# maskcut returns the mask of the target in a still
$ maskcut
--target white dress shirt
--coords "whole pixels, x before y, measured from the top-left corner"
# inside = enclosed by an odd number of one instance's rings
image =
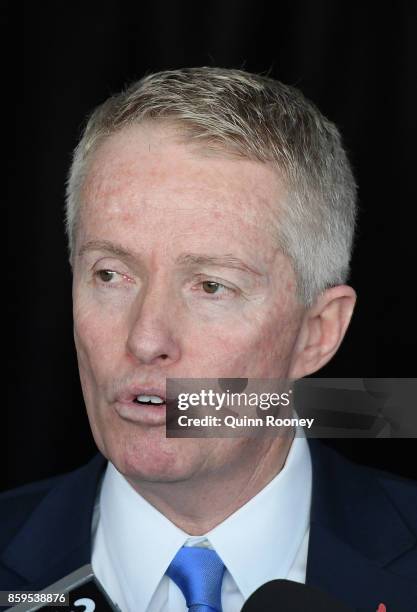
[[[281,578],[304,583],[306,572],[312,481],[311,457],[303,430],[297,430],[284,466],[280,472],[254,497],[211,531],[199,537],[190,536],[175,525],[137,493],[112,464],[108,463],[97,500],[93,522],[93,545],[92,562],[93,570],[111,598],[123,612],[184,612],[188,609],[181,591],[173,581],[164,574],[179,549],[184,545],[212,547],[226,565],[221,594],[223,612],[239,612],[246,600],[259,586],[270,580]]]

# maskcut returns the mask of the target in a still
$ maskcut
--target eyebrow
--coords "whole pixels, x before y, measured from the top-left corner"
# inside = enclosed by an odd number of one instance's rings
[[[181,266],[203,265],[224,267],[241,270],[258,276],[262,276],[261,272],[248,264],[241,259],[231,254],[218,255],[214,255],[191,253],[182,253],[176,258],[176,263]],[[132,251],[126,249],[122,246],[116,243],[105,240],[94,240],[86,243],[81,247],[78,253],[78,258],[86,253],[92,251],[101,251],[134,263],[140,259],[140,255]]]
[[[78,253],[78,257],[82,257],[86,253],[92,251],[100,251],[105,252],[111,255],[130,261],[134,262],[138,259],[138,255],[133,252],[126,249],[120,245],[106,240],[94,240],[86,243],[81,247]]]
[[[261,272],[250,266],[241,259],[236,257],[231,254],[227,254],[215,256],[211,255],[188,253],[184,253],[179,256],[176,261],[180,266],[193,265],[202,265],[226,267],[240,270],[254,274],[258,276],[262,276]]]

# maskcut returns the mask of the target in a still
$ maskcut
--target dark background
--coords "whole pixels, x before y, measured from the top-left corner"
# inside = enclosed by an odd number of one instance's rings
[[[9,166],[12,185],[9,211],[9,282],[5,290],[9,308],[4,330],[12,335],[7,347],[8,427],[0,485],[3,489],[72,469],[89,459],[95,451],[83,405],[72,338],[71,283],[63,224],[64,185],[70,158],[86,114],[111,93],[148,72],[185,66],[214,65],[264,72],[300,88],[342,130],[359,185],[360,216],[351,280],[359,298],[351,329],[336,358],[320,373],[328,377],[411,377],[416,375],[416,314],[415,135],[412,131],[417,106],[415,93],[416,29],[414,2],[360,3],[330,0],[267,2],[256,0],[213,0],[205,3],[156,0],[142,3],[101,0],[82,3],[44,1],[23,3],[18,29],[24,60],[17,68],[18,84],[7,93],[17,110],[16,161]],[[417,440],[346,440],[332,443],[355,460],[417,478],[416,456]]]

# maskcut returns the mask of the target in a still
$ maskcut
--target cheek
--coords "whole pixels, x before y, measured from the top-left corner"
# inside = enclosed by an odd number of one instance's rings
[[[74,336],[80,368],[80,374],[83,379],[83,370],[92,374],[98,379],[107,372],[123,350],[124,328],[123,322],[118,317],[112,316],[103,309],[98,308],[81,297],[74,297]]]
[[[260,309],[256,316],[253,312],[251,317],[240,317],[233,321],[229,321],[227,325],[221,324],[196,328],[188,339],[188,346],[185,352],[189,355],[188,363],[194,364],[193,369],[193,375],[209,378],[229,376],[258,378],[267,377],[283,377],[287,376],[287,371],[298,329],[297,318],[278,305],[275,309]]]
[[[284,323],[275,321],[275,324],[271,323],[266,324],[259,337],[254,343],[251,353],[251,357],[249,365],[252,370],[249,375],[253,377],[286,377],[291,356],[294,339],[294,334],[291,326]]]

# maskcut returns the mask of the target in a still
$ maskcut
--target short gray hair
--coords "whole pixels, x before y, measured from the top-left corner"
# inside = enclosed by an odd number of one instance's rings
[[[356,213],[356,184],[337,128],[297,89],[265,76],[251,74],[241,70],[207,67],[200,67],[160,72],[146,76],[119,93],[110,97],[92,113],[74,155],[67,182],[65,222],[72,264],[75,233],[79,215],[80,191],[88,169],[87,160],[102,140],[127,126],[148,121],[167,120],[181,127],[187,138],[253,160],[277,165],[287,191],[286,201],[282,203],[283,213],[277,238],[282,249],[292,262],[297,278],[298,295],[305,305],[311,305],[319,294],[329,287],[345,282],[348,276]]]

